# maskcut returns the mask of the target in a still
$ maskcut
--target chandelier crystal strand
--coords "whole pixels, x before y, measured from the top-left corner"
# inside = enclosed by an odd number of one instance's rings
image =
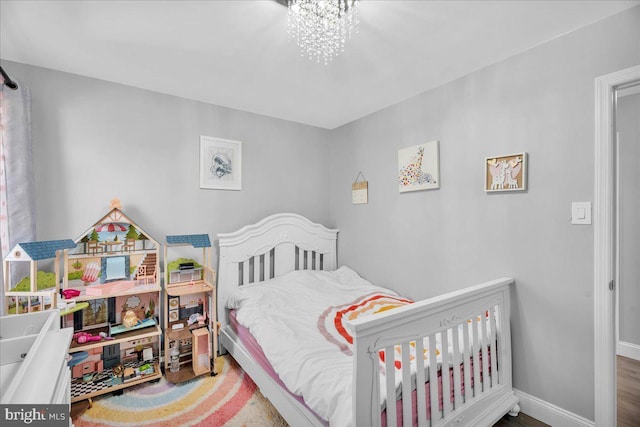
[[[359,20],[358,12],[359,0],[288,0],[288,35],[295,38],[302,55],[319,62],[323,61],[326,66],[333,58],[344,51],[345,42],[357,31]]]

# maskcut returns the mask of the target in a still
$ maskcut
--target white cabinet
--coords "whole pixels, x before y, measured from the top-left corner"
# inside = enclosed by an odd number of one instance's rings
[[[0,404],[70,404],[70,374],[66,359],[73,332],[72,328],[60,328],[60,317],[58,309],[21,315],[0,317],[0,385]]]

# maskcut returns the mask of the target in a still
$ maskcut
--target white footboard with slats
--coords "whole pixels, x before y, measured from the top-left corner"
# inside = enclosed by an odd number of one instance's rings
[[[402,367],[401,397],[396,404],[387,404],[383,415],[387,426],[491,426],[507,412],[518,413],[518,400],[512,389],[509,294],[513,279],[500,279],[356,320],[349,325],[354,341],[354,363],[353,425],[365,427],[381,425],[380,387],[385,387],[387,396],[396,396],[393,375],[380,376],[379,351],[394,355],[397,345],[401,350],[400,360],[385,356],[386,372],[395,372],[394,362],[399,361]],[[336,246],[337,232],[295,214],[276,214],[232,233],[218,234],[219,258],[217,289],[219,310],[223,310],[227,299],[239,286],[264,280],[298,269],[333,270],[337,267]],[[279,386],[252,358],[228,323],[228,312],[218,315],[221,324],[220,343],[252,378],[264,394],[292,426],[321,426],[327,424]],[[436,360],[436,340],[441,340],[441,369],[425,369],[423,357],[416,357],[417,366],[410,370],[410,347],[415,345],[415,355],[421,355],[426,348],[430,360]],[[469,325],[478,332],[471,334]],[[401,413],[402,423],[396,424]]]
[[[427,384],[427,387],[416,387],[416,408],[412,404],[412,399],[402,398],[402,417],[404,426],[411,426],[413,415],[417,410],[418,426],[491,426],[507,412],[515,410],[518,400],[512,389],[509,314],[509,287],[514,281],[504,278],[418,302],[354,321],[350,325],[354,341],[354,415],[358,426],[380,426],[380,387],[385,387],[387,397],[396,395],[393,375],[379,376],[379,351],[396,355],[395,347],[400,346],[402,373],[402,396],[412,396],[412,384]],[[424,358],[416,357],[413,375],[410,368],[410,346],[415,346],[415,355],[422,355],[425,348],[430,361],[436,360],[436,338],[441,340],[441,360],[440,377],[437,369],[425,369]],[[397,417],[395,405],[386,405],[386,426],[395,426]],[[385,357],[386,372],[394,372],[394,357]],[[453,352],[448,353],[450,339]],[[478,333],[469,333],[471,328]]]

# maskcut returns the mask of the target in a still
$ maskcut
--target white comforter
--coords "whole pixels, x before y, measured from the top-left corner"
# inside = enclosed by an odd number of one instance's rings
[[[352,426],[352,408],[353,364],[350,337],[345,327],[347,319],[371,314],[411,302],[392,291],[372,284],[347,267],[342,267],[332,272],[318,271],[295,271],[268,281],[242,286],[226,303],[227,307],[236,309],[236,317],[239,323],[250,330],[278,375],[290,391],[301,396],[309,407],[333,426]],[[400,346],[395,346],[395,374],[396,398],[400,396],[402,376]],[[385,366],[381,352],[380,402],[382,411],[386,405]],[[416,355],[412,347],[411,362],[412,387],[415,387]],[[468,321],[463,323],[468,325],[471,344],[475,330],[481,323]],[[440,333],[436,338],[437,365],[442,363]],[[429,379],[428,343],[425,339],[425,377]],[[453,337],[448,329],[449,364],[451,367]],[[459,350],[464,352],[463,334],[459,333]],[[492,336],[487,322],[486,337]]]
[[[345,305],[364,295],[379,293],[397,295],[393,291],[371,284],[346,266],[332,272],[314,271],[295,271],[268,281],[242,286],[227,302],[227,307],[236,309],[238,322],[249,329],[260,345],[279,377],[292,392],[302,396],[308,406],[333,426],[352,426],[352,399],[353,361],[351,356],[342,351],[324,335],[320,331],[319,320],[328,307]]]

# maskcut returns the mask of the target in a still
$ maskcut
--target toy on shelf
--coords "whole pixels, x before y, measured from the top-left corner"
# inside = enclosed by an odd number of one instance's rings
[[[102,336],[98,335],[99,336],[93,336],[92,334],[84,332],[80,332],[75,334],[74,334],[73,338],[75,339],[78,344],[83,344],[89,342],[101,341],[102,340]]]
[[[104,340],[111,340],[115,339],[104,332],[101,332],[97,335],[93,335],[93,334],[82,331],[74,334],[72,339],[75,339],[78,344],[84,344],[90,342],[96,342]]]
[[[204,325],[207,318],[204,314],[195,313],[190,315],[186,323],[190,326],[196,323],[201,326]]]
[[[61,291],[61,293],[64,299],[71,299],[76,297],[80,295],[80,291],[75,289],[65,289]]]
[[[122,320],[122,325],[126,328],[128,329],[134,327],[138,325],[142,322],[137,316],[134,311],[130,310],[128,310]]]
[[[19,243],[8,253],[3,262],[5,305],[5,314],[18,314],[57,308],[59,288],[60,255],[62,251],[75,247],[75,243],[69,239],[64,240],[57,240]],[[13,264],[17,262],[29,262],[29,276],[26,276],[13,287],[10,286],[12,274],[12,269],[20,269],[18,265]],[[38,271],[38,261],[54,259],[54,272]]]
[[[76,366],[76,365],[85,360],[88,356],[88,352],[84,351],[80,352],[74,353],[73,354],[69,354],[67,358],[67,365],[70,367]]]
[[[164,353],[171,356],[165,358],[165,376],[169,382],[178,383],[208,373],[215,375],[215,361],[217,354],[217,334],[215,318],[215,271],[211,267],[211,245],[208,235],[203,234],[195,235],[179,235],[167,236],[164,254],[166,279],[165,286],[165,305],[168,311],[164,317],[165,339]],[[198,250],[202,249],[201,256],[198,260],[191,258],[179,258],[169,262],[169,248],[180,246],[180,254],[197,255]]]
[[[84,382],[88,382],[93,380],[95,374],[103,373],[104,363],[101,357],[102,353],[100,349],[97,348],[81,353],[87,354],[80,359],[74,361],[72,356],[72,363],[71,368],[72,378],[79,379],[75,381]]]
[[[88,308],[89,304],[86,302],[77,302],[74,298],[78,296],[80,293],[79,291],[72,289],[65,289],[60,292],[62,297],[62,301],[58,301],[57,307],[60,311],[60,316],[65,316],[71,313],[82,310]]]
[[[132,281],[116,281],[114,282],[101,284],[99,285],[93,285],[86,287],[85,292],[86,296],[97,296],[112,295],[126,291],[134,287],[135,283]]]

